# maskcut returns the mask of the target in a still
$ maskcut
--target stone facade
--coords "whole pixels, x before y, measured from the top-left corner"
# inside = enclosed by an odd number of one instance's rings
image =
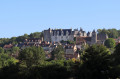
[[[73,41],[72,29],[60,29],[56,30],[52,30],[51,35],[51,42],[59,42],[63,40],[65,41],[69,40]]]
[[[67,40],[73,41],[74,39],[74,37],[80,37],[78,36],[83,37],[91,36],[91,33],[89,32],[87,33],[80,28],[80,30],[76,29],[75,28],[73,32],[72,29],[51,29],[49,28],[48,30],[44,30],[44,41],[55,42],[59,42],[63,40],[64,41],[69,41]]]
[[[72,33],[72,29],[58,29],[52,30],[54,29],[47,29],[49,30],[44,30],[44,41],[55,42],[59,42],[63,40],[65,41],[69,40],[73,41],[74,39],[72,38],[74,38]]]
[[[49,41],[50,43],[51,39],[51,29],[49,28],[48,30],[44,30],[44,41]]]

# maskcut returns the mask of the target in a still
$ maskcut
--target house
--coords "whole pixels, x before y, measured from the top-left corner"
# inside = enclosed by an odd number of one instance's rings
[[[78,57],[78,53],[76,53],[77,49],[76,45],[66,45],[65,48],[65,58],[68,59],[77,58]]]
[[[13,46],[12,44],[6,44],[6,46],[5,44],[3,48],[6,50],[10,50]]]
[[[120,37],[116,38],[118,39],[114,39],[116,43],[116,44],[120,43]]]
[[[18,44],[18,48],[19,46],[22,50],[23,49],[27,47],[36,46],[41,46],[42,40],[39,38],[29,38],[31,39],[26,39],[21,43]]]

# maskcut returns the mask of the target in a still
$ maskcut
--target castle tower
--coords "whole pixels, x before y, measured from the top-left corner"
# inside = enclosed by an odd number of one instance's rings
[[[91,32],[88,32],[87,35],[89,37],[93,36],[92,35]]]
[[[93,30],[91,40],[91,44],[93,44],[97,43],[97,34],[95,30]]]
[[[80,30],[82,33],[83,30],[80,26]]]

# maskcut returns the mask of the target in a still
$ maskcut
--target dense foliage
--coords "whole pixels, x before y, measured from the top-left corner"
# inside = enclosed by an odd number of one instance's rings
[[[38,47],[32,46],[34,47],[31,47],[21,50],[19,54],[19,57],[18,57],[21,63],[25,63],[25,64],[28,68],[34,65],[38,65],[43,63],[45,59],[45,55],[44,51],[42,47]]]
[[[58,45],[57,48],[54,49],[51,53],[52,57],[51,55],[51,59],[52,59],[55,60],[53,59],[60,60],[64,59],[65,51],[64,53],[64,48],[60,45]]]
[[[83,64],[80,66],[79,71],[77,77],[77,79],[107,79],[109,78],[108,74],[110,73],[108,72],[110,68],[109,69],[110,63],[110,59],[109,59],[111,54],[110,53],[108,49],[104,46],[100,45],[92,45],[94,46],[90,46],[88,49],[87,48],[83,54],[82,59],[81,57]]]
[[[98,34],[103,34],[101,33],[106,34],[107,34],[109,38],[116,38],[120,37],[120,30],[114,29],[98,29]]]
[[[0,56],[1,60],[0,58],[0,79],[67,79],[71,78],[78,79],[115,79],[120,77],[120,60],[119,62],[120,54],[120,44],[118,44],[115,48],[115,50],[113,54],[112,55],[109,49],[102,45],[93,45],[89,47],[88,46],[85,50],[81,51],[81,59],[79,60],[71,59],[73,60],[64,60],[61,56],[64,54],[58,53],[64,50],[61,46],[58,46],[58,48],[55,48],[54,51],[56,58],[55,60],[47,60],[45,59],[44,50],[40,47],[32,47],[26,48],[20,51],[19,57],[19,61],[12,57],[4,53],[1,53]],[[57,59],[57,54],[60,55],[60,60],[59,57]]]
[[[6,44],[11,44],[9,43],[13,44],[17,44],[24,41],[25,39],[32,38],[39,38],[43,37],[43,33],[41,32],[36,32],[32,33],[30,35],[26,34],[25,34],[21,36],[8,38],[0,38],[0,46],[2,47]]]
[[[110,48],[114,48],[116,44],[114,39],[110,38],[106,40],[104,44],[105,44],[106,47]]]
[[[9,66],[16,63],[18,61],[16,59],[12,57],[7,54],[1,53],[0,56],[0,68],[4,67]]]

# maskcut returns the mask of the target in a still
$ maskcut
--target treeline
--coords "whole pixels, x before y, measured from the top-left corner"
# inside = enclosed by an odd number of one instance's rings
[[[102,34],[103,32],[103,34],[107,34],[109,38],[116,38],[120,37],[120,30],[114,29],[99,29],[97,30],[98,34]]]
[[[0,38],[0,47],[2,47],[6,44],[10,44],[10,43],[14,45],[24,41],[25,39],[32,38],[39,38],[43,37],[43,33],[41,32],[36,32],[32,33],[30,35],[26,34],[25,34],[21,36],[8,38]]]
[[[113,49],[115,49],[113,53],[106,47],[102,45],[96,45],[88,46],[83,50],[80,53],[80,58],[76,59],[75,58],[67,60],[65,60],[64,55],[65,55],[64,50],[62,47],[63,46],[59,46],[52,51],[51,55],[52,55],[50,59],[46,59],[46,57],[44,51],[42,47],[32,47],[26,48],[20,51],[19,55],[17,59],[13,59],[12,57],[8,57],[5,53],[0,53],[0,55],[2,59],[0,59],[0,67],[1,65],[0,74],[0,79],[72,79],[70,78],[75,79],[113,79],[120,78],[120,59],[119,61],[120,55],[120,44],[119,44]]]

